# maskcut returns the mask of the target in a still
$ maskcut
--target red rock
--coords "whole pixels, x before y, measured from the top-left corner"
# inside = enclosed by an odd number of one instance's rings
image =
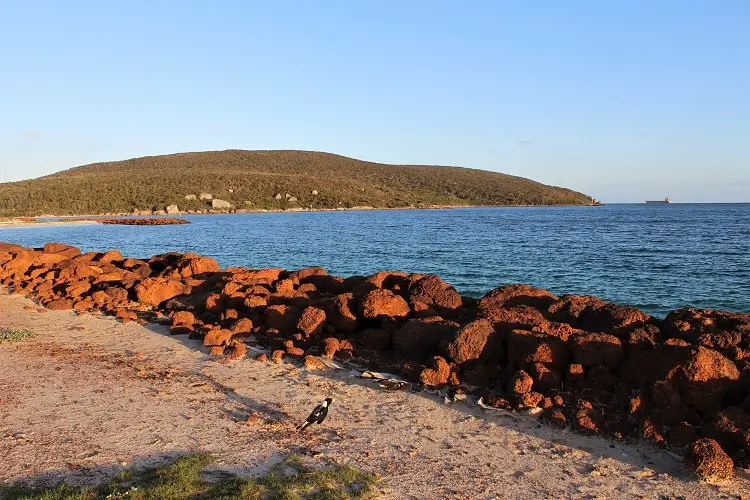
[[[390,346],[392,338],[392,333],[383,329],[366,329],[359,335],[359,341],[364,349],[379,351],[386,351]]]
[[[687,448],[684,459],[686,467],[694,472],[700,479],[710,482],[719,482],[731,479],[734,475],[734,463],[715,440],[708,438],[703,438],[696,441]]]
[[[361,305],[361,310],[364,317],[370,319],[378,319],[386,317],[402,319],[406,318],[410,311],[408,303],[401,297],[388,290],[382,289],[378,289],[370,292],[363,299]]]
[[[651,399],[659,408],[680,407],[682,404],[682,400],[678,391],[673,385],[672,383],[666,380],[659,380],[654,383],[651,388]]]
[[[738,451],[744,451],[745,454],[750,453],[750,415],[742,409],[738,407],[727,407],[718,413],[715,418],[704,430],[704,434],[718,441],[724,450],[732,454]]]
[[[140,282],[135,288],[137,300],[145,305],[156,306],[170,299],[183,294],[185,290],[184,286],[181,282],[164,278],[147,278]]]
[[[301,290],[304,285],[313,285],[319,293],[323,293],[335,295],[342,293],[344,289],[343,285],[344,281],[341,277],[326,275],[314,275],[303,279],[304,283],[300,287]]]
[[[38,265],[49,267],[56,265],[69,260],[69,258],[62,254],[48,254],[37,254],[33,264]]]
[[[244,342],[237,340],[232,340],[229,345],[229,351],[227,355],[230,360],[238,360],[246,356],[247,352],[247,348]]]
[[[277,363],[277,364],[282,362],[285,352],[282,350],[276,350],[272,352],[271,360],[272,362]]]
[[[252,320],[248,318],[239,318],[234,324],[230,330],[236,335],[248,335],[252,333],[254,326],[254,324]]]
[[[12,277],[16,276],[21,277],[34,263],[37,255],[36,252],[29,250],[21,250],[16,253],[0,267],[0,272],[5,275]]]
[[[286,353],[287,354],[294,357],[301,357],[305,355],[305,353],[304,349],[297,347],[293,346],[290,346],[285,349]]]
[[[71,259],[80,255],[81,253],[80,249],[75,247],[58,243],[48,243],[44,245],[43,252],[50,254],[58,254],[62,255],[68,259]]]
[[[545,417],[545,421],[551,426],[559,429],[563,429],[567,427],[567,419],[562,411],[558,409],[552,408],[548,410],[550,411],[545,411],[544,415]]]
[[[484,354],[486,359],[495,360],[500,360],[503,354],[502,349],[502,344],[499,340],[499,335],[496,342],[490,341],[490,352],[485,353],[486,348],[491,337],[495,336],[495,329],[493,324],[489,320],[483,319],[467,323],[459,332],[456,338],[448,345],[448,351],[451,360],[459,365],[471,361],[477,360]]]
[[[73,300],[69,299],[57,299],[47,302],[45,305],[46,308],[52,310],[68,310],[73,308]]]
[[[289,297],[294,296],[295,292],[295,284],[294,280],[290,279],[283,279],[275,282],[275,291],[274,295],[285,297]]]
[[[301,282],[314,276],[325,276],[328,274],[326,270],[320,267],[310,267],[291,272],[288,277],[298,282]]]
[[[308,336],[320,333],[326,320],[326,312],[319,308],[310,306],[303,310],[297,324],[297,328]]]
[[[93,300],[89,297],[86,297],[74,302],[73,309],[78,312],[81,312],[89,310],[93,308],[94,304]]]
[[[79,297],[87,292],[91,289],[91,284],[87,281],[81,281],[73,282],[65,288],[65,292],[69,297],[74,298]]]
[[[530,373],[534,381],[534,387],[539,390],[545,391],[551,389],[561,389],[563,386],[563,382],[562,377],[558,371],[541,363],[535,363],[530,366]]]
[[[105,253],[98,258],[98,261],[104,263],[119,261],[125,260],[121,253],[117,250],[112,250]]]
[[[395,290],[404,291],[409,287],[408,275],[406,273],[399,271],[381,271],[370,276],[364,281],[376,288],[387,289],[393,291]],[[371,287],[368,291],[372,289]]]
[[[702,347],[688,349],[683,348],[679,367],[673,373],[670,379],[679,390],[684,402],[692,406],[705,415],[713,415],[723,406],[723,399],[729,390],[735,387],[740,376],[739,371],[734,363],[716,351]]]
[[[662,432],[658,426],[654,422],[651,418],[647,418],[643,423],[642,432],[642,438],[653,442],[659,445],[663,445],[665,442],[665,438]]]
[[[455,338],[458,326],[455,322],[446,321],[439,317],[426,318],[410,319],[400,328],[393,333],[392,342],[394,351],[405,358],[416,361],[421,361],[436,354],[438,347],[443,342],[447,342]]]
[[[572,383],[581,381],[585,378],[585,374],[584,369],[582,365],[577,363],[569,365],[569,369],[567,374],[567,378],[568,382]]]
[[[257,295],[251,295],[245,297],[244,303],[245,307],[251,310],[257,310],[265,308],[267,305],[267,301],[265,297]]]
[[[667,435],[667,440],[670,446],[671,447],[682,448],[687,446],[694,442],[698,436],[698,429],[687,422],[682,421],[670,428]]]
[[[590,434],[599,433],[601,424],[601,413],[591,408],[583,408],[576,411],[574,421],[574,427],[580,432]]]
[[[103,289],[108,298],[116,302],[127,302],[129,295],[127,290],[121,287],[114,286],[110,286]]]
[[[446,384],[450,375],[451,371],[449,364],[447,363],[445,359],[439,356],[435,356],[428,363],[429,367],[422,370],[420,377],[420,382],[425,385],[430,386],[438,386]]]
[[[222,312],[224,310],[224,306],[223,299],[221,295],[222,294],[214,293],[209,295],[206,299],[205,306],[206,311],[217,314]]]
[[[218,356],[223,355],[226,348],[224,345],[215,345],[210,348],[209,354],[210,352],[210,355]]]
[[[322,342],[322,346],[323,356],[332,359],[336,352],[339,348],[339,339],[332,337],[327,337]]]
[[[196,321],[195,317],[193,313],[189,311],[177,311],[171,314],[171,326],[192,326]]]
[[[565,295],[550,305],[549,312],[558,320],[584,330],[595,332],[610,332],[621,335],[645,325],[654,318],[635,308],[605,302],[595,297],[589,296]]]
[[[223,345],[227,343],[231,338],[233,334],[230,330],[222,329],[213,329],[206,333],[203,340],[203,346],[214,346]]]
[[[333,299],[333,303],[327,315],[328,321],[338,331],[349,333],[356,330],[358,320],[352,309],[354,305],[353,294],[348,293],[338,295]]]
[[[328,368],[326,364],[316,357],[311,355],[307,355],[304,359],[304,365],[307,370],[325,370]]]
[[[508,336],[508,350],[507,357],[509,362],[523,366],[527,366],[534,363],[544,363],[558,367],[562,367],[566,365],[568,361],[568,349],[566,344],[556,337],[533,331],[515,329],[510,332]]]
[[[526,306],[532,309],[545,309],[553,302],[557,300],[557,296],[545,290],[532,287],[528,285],[515,284],[497,288],[487,293],[480,301],[478,307],[478,312],[481,317],[489,319],[495,322],[501,322],[502,309],[514,308],[520,306]]]
[[[207,273],[214,273],[220,270],[218,263],[214,259],[207,257],[202,256],[193,258],[186,259],[179,264],[177,268],[178,275],[182,277],[187,277],[206,274]]]
[[[614,367],[623,358],[623,350],[620,340],[615,336],[602,333],[583,333],[572,338],[572,345],[573,357],[576,362],[586,366],[598,365],[600,364]]]
[[[529,392],[516,395],[516,400],[521,408],[534,408],[539,406],[543,400],[543,395],[537,392]]]
[[[441,280],[438,276],[432,275],[420,279],[410,285],[408,291],[409,303],[413,305],[416,303],[426,304],[437,311],[440,316],[447,317],[454,317],[459,313],[462,305],[462,301],[461,297],[453,287]]]
[[[318,290],[317,288],[314,284],[310,283],[305,283],[300,285],[297,289],[297,293],[300,294],[305,294],[309,296],[311,296],[317,294]]]
[[[115,315],[119,319],[124,323],[127,323],[131,321],[138,321],[138,316],[134,311],[130,311],[126,309],[117,309]]]
[[[267,353],[263,352],[256,356],[255,360],[261,362],[268,362],[269,360]],[[283,351],[281,351],[282,353],[282,357],[283,355]]]
[[[509,381],[508,386],[508,392],[511,394],[517,395],[530,392],[534,383],[533,378],[528,373],[523,370],[518,370],[513,375]]]
[[[297,324],[299,317],[299,310],[290,306],[284,305],[273,305],[267,307],[264,312],[264,319],[267,327],[276,329],[283,333],[293,333],[296,329]]]
[[[668,314],[663,323],[664,330],[671,336],[681,338],[692,344],[698,344],[721,352],[727,357],[734,348],[739,346],[743,338],[750,338],[750,314],[743,314],[721,311],[705,310],[689,308],[672,311]]]
[[[233,309],[226,309],[220,313],[220,319],[221,322],[229,324],[233,324],[239,318],[239,314],[237,310]]]

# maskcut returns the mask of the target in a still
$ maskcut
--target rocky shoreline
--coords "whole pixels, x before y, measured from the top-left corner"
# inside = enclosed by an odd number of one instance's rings
[[[323,367],[317,355],[400,375],[413,384],[444,389],[452,399],[468,393],[480,396],[486,405],[511,410],[527,410],[540,415],[551,426],[622,439],[647,439],[685,455],[686,462],[703,478],[715,480],[731,478],[735,466],[748,467],[750,458],[750,314],[690,309],[673,310],[663,321],[631,307],[608,303],[591,296],[557,295],[522,284],[497,288],[478,300],[461,296],[438,276],[388,272],[344,278],[332,276],[319,267],[299,270],[230,268],[221,270],[215,260],[200,255],[169,253],[142,260],[124,257],[118,251],[81,253],[77,248],[52,242],[37,250],[0,242],[0,284],[51,309],[73,309],[78,312],[97,311],[128,321],[169,321],[172,334],[197,336],[214,355],[237,359],[247,356],[245,342],[249,337],[269,347],[270,361],[304,363],[310,370]]]

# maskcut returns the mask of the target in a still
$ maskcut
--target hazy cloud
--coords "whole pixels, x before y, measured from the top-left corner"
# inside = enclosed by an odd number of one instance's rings
[[[517,144],[518,146],[522,146],[526,147],[531,146],[534,144],[530,141],[526,140],[519,140]]]
[[[32,139],[37,139],[43,137],[44,133],[38,130],[28,130],[21,133],[21,137],[23,138]]]

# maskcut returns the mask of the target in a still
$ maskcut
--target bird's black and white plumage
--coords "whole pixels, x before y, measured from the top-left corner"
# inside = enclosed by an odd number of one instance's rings
[[[314,423],[320,424],[324,421],[327,416],[329,407],[333,400],[332,398],[326,398],[323,403],[315,407],[311,413],[303,423],[297,427],[297,431],[301,432],[305,430],[308,426]]]

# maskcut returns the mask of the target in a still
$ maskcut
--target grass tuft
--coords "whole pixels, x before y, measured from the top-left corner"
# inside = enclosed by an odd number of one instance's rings
[[[375,475],[355,469],[349,465],[339,465],[326,469],[317,469],[306,465],[299,457],[292,455],[273,467],[266,475],[256,478],[241,478],[227,474],[224,479],[213,482],[206,481],[202,474],[203,469],[213,461],[211,455],[203,453],[193,453],[179,458],[169,464],[153,468],[124,470],[107,483],[93,487],[76,487],[65,484],[60,484],[50,488],[37,489],[20,486],[0,487],[0,497],[15,500],[104,500],[126,499],[137,500],[228,499],[273,499],[285,500],[308,499],[314,500],[333,499],[356,499],[374,496]]]

